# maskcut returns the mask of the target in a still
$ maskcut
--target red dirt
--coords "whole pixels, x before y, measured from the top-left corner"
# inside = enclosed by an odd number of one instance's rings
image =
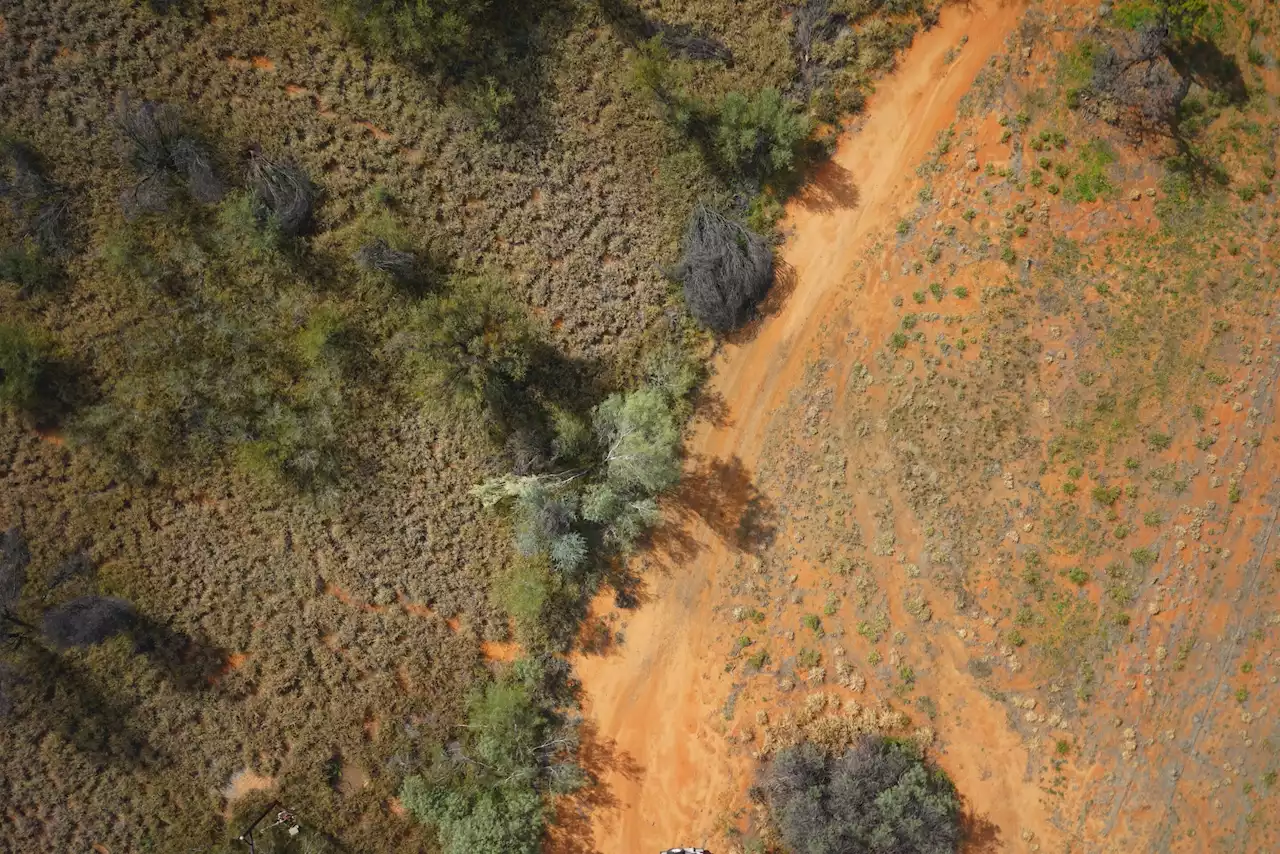
[[[868,240],[906,203],[906,178],[954,116],[956,103],[1019,20],[1020,5],[977,1],[967,8],[945,7],[941,25],[919,37],[893,76],[880,84],[860,128],[842,138],[832,162],[818,178],[818,194],[835,183],[856,186],[856,194],[831,193],[831,203],[820,204],[810,192],[789,206],[787,224],[795,233],[783,252],[798,283],[778,316],[767,319],[746,343],[728,346],[717,363],[711,393],[724,401],[729,413],[716,425],[700,425],[688,445],[690,459],[738,460],[749,473],[756,469],[768,420],[800,382],[812,353],[808,345],[831,320]],[[725,847],[725,818],[745,804],[753,763],[727,742],[721,710],[729,683],[712,652],[722,646],[727,626],[712,612],[717,574],[731,565],[736,552],[703,522],[673,520],[699,551],[696,565],[658,557],[651,603],[626,618],[624,646],[610,657],[580,657],[575,664],[585,687],[588,714],[623,766],[601,770],[608,803],[593,814],[594,844],[599,851],[646,851],[685,843]],[[965,704],[964,738],[956,739],[943,763],[975,809],[1011,836],[1015,829],[1043,827],[1037,789],[1016,786],[1016,776],[984,774],[982,768],[1027,764],[1020,736],[1006,725],[1004,709],[961,679],[948,703]],[[894,319],[869,315],[838,320],[872,340],[884,340]],[[964,658],[953,650],[960,641],[948,638],[938,651],[941,667]],[[943,57],[964,33],[970,41],[954,62],[945,65]]]

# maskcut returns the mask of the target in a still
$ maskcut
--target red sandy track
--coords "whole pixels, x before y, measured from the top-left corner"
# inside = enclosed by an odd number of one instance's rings
[[[799,380],[820,330],[847,289],[855,263],[866,250],[869,238],[900,214],[914,166],[926,155],[938,132],[954,120],[958,101],[1019,20],[1021,4],[976,0],[966,7],[946,7],[939,26],[919,36],[893,76],[881,82],[860,128],[841,139],[832,167],[856,188],[856,196],[816,205],[802,197],[790,207],[787,226],[793,234],[782,254],[797,276],[794,290],[779,313],[763,322],[754,339],[724,348],[711,389],[726,402],[727,416],[717,425],[701,425],[689,443],[690,458],[740,459],[748,471],[755,471],[769,417]],[[679,523],[701,549],[693,563],[661,566],[648,577],[653,599],[628,618],[624,646],[606,657],[581,657],[575,664],[584,684],[594,741],[609,758],[601,764],[602,794],[591,817],[595,850],[617,854],[655,852],[672,845],[712,845],[722,839],[718,822],[745,802],[744,792],[753,772],[747,757],[731,751],[721,732],[725,689],[719,660],[709,652],[715,629],[710,599],[716,573],[735,553],[703,524],[683,518]],[[973,805],[1010,836],[1015,828],[1039,824],[1034,803],[1022,805],[1011,787],[1018,774],[980,782],[955,755],[946,764]],[[1027,762],[1017,736],[1004,728],[1002,715],[973,717],[993,722],[993,732],[976,734],[974,750],[990,761]],[[949,65],[943,55],[966,34],[969,41]],[[877,324],[875,317],[854,319],[863,330]],[[588,841],[575,839],[571,847],[583,851]]]

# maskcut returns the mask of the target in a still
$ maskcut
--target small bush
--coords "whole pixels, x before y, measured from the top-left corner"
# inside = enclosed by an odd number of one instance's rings
[[[782,750],[764,770],[761,781],[774,823],[787,848],[796,854],[829,854],[833,852],[873,851],[897,854],[952,854],[960,849],[960,798],[944,773],[928,764],[916,748],[907,742],[865,735],[851,748],[839,757],[827,756],[810,743]]]
[[[46,344],[24,326],[12,324],[0,324],[0,407],[6,407],[25,415],[34,415],[41,406],[44,393],[43,384],[49,367],[49,352]]]
[[[454,280],[449,294],[428,298],[414,311],[405,334],[409,369],[413,385],[436,409],[447,410],[455,406],[471,412],[484,412],[500,420],[510,403],[510,395],[526,376],[536,338],[523,309],[490,277],[461,277]]]
[[[336,22],[345,29],[357,40],[381,56],[426,66],[439,66],[463,57],[473,49],[477,37],[476,28],[490,4],[489,0],[327,0],[330,11]]]
[[[273,161],[256,151],[251,158],[249,169],[249,183],[253,190],[259,216],[264,222],[268,220],[284,235],[295,236],[303,233],[309,228],[318,191],[303,169],[294,163]]]
[[[764,181],[788,170],[793,166],[800,146],[809,135],[808,121],[775,89],[763,89],[754,98],[735,92],[726,95],[719,108],[714,133],[714,148],[722,166],[734,174],[748,176]]]
[[[684,255],[674,271],[674,277],[683,283],[686,302],[695,319],[712,330],[726,332],[739,327],[751,317],[755,307],[765,296],[773,281],[774,271],[773,251],[763,238],[705,206],[699,206],[693,213],[684,237]]]
[[[203,142],[183,129],[178,111],[171,106],[147,102],[135,103],[125,95],[116,116],[121,155],[139,176],[137,182],[125,192],[122,202],[128,215],[167,211],[177,187],[182,186],[193,200],[202,204],[217,203],[226,194],[225,186],[215,172],[212,154]]]
[[[17,286],[19,296],[26,297],[55,290],[62,281],[62,271],[32,240],[26,240],[21,244],[0,249],[0,280],[11,282]]]

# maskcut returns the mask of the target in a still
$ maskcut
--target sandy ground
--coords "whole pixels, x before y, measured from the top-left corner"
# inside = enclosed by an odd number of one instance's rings
[[[769,418],[804,373],[815,337],[831,320],[871,235],[904,208],[909,176],[941,130],[954,120],[957,102],[1020,19],[1021,5],[990,0],[944,9],[940,26],[919,36],[895,74],[880,84],[861,125],[843,137],[832,162],[813,188],[790,207],[787,226],[794,231],[782,254],[795,273],[794,289],[778,314],[765,320],[748,341],[727,346],[717,362],[712,394],[723,401],[725,411],[715,424],[701,425],[689,444],[690,459],[737,460],[748,474],[755,470]],[[717,574],[734,560],[736,549],[703,520],[685,515],[678,520],[689,540],[679,557],[697,553],[693,560],[651,560],[651,600],[627,620],[624,644],[612,655],[581,657],[575,665],[584,683],[602,787],[590,813],[595,849],[604,852],[655,852],[669,846],[722,843],[725,820],[741,805],[752,774],[750,759],[727,744],[721,710],[729,683],[710,651],[712,638],[725,628],[709,607]],[[1005,725],[1005,713],[982,714],[993,702],[973,689],[967,695],[975,738],[955,745],[945,763],[974,809],[999,828],[1038,829],[1043,819],[1034,794],[1014,785],[1028,759],[1019,736]],[[862,333],[877,338],[874,316],[855,321]],[[964,34],[969,42],[954,62],[943,59]],[[985,775],[980,769],[1005,765],[1019,769],[1017,774]],[[561,846],[586,849],[583,839]]]

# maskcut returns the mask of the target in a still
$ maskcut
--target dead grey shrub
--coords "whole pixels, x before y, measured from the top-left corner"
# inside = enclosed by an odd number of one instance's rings
[[[136,185],[123,193],[122,203],[129,216],[167,210],[177,189],[183,187],[192,199],[202,204],[217,203],[225,195],[226,187],[216,173],[211,152],[201,141],[184,131],[178,111],[170,106],[146,101],[136,104],[125,95],[116,116],[116,126],[119,134],[121,155],[140,177]]]
[[[394,249],[383,239],[376,239],[357,250],[352,257],[359,267],[369,272],[385,274],[400,285],[409,285],[417,282],[416,258],[411,252]]]
[[[766,295],[774,277],[774,261],[772,249],[763,237],[701,204],[693,213],[685,234],[683,256],[672,275],[683,284],[686,301],[693,316],[702,324],[716,331],[725,332],[739,327],[749,319],[755,307]]]
[[[1127,42],[1120,48],[1106,46],[1095,58],[1091,87],[1101,98],[1108,99],[1136,111],[1143,120],[1151,124],[1170,125],[1176,123],[1178,110],[1190,91],[1191,79],[1178,71],[1170,61],[1168,54],[1172,41],[1168,23],[1153,23],[1142,28],[1135,39]]]
[[[316,199],[318,195],[317,189],[303,169],[295,163],[274,161],[256,152],[251,157],[249,169],[249,181],[254,193],[256,202],[261,212],[271,219],[283,234],[294,236],[301,234],[309,228]]]

